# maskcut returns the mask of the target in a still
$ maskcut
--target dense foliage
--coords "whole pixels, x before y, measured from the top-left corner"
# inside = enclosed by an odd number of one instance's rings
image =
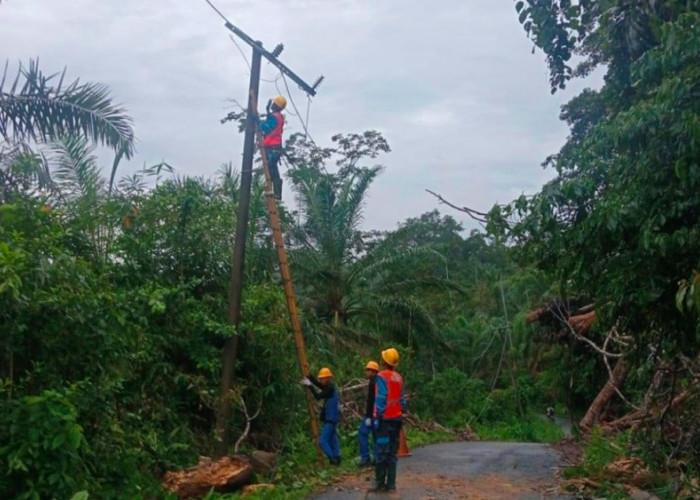
[[[577,418],[584,414],[609,378],[611,365],[624,360],[628,375],[624,388],[603,407],[606,420],[622,417],[636,405],[651,422],[613,440],[595,430],[583,466],[592,475],[615,457],[612,450],[639,455],[657,470],[683,467],[683,482],[692,484],[698,450],[697,412],[700,287],[697,270],[700,266],[700,15],[697,1],[521,1],[515,4],[526,32],[547,55],[554,90],[597,69],[607,72],[601,89],[583,91],[561,110],[572,131],[563,148],[545,162],[558,174],[537,193],[491,210],[485,232],[466,233],[452,217],[434,211],[400,222],[394,231],[361,231],[364,201],[382,167],[373,163],[391,148],[377,131],[334,136],[324,149],[298,134],[287,139],[288,177],[298,211],[281,211],[309,356],[314,368],[331,365],[340,386],[356,384],[365,362],[389,342],[400,349],[412,416],[462,430],[467,426],[486,437],[548,441],[559,436],[535,414],[550,405]],[[102,86],[76,83],[63,88],[32,64],[9,89],[0,89],[0,434],[0,491],[2,498],[68,498],[84,490],[100,498],[164,498],[159,479],[165,470],[186,466],[212,451],[222,347],[229,336],[239,336],[232,434],[242,433],[245,413],[260,409],[245,444],[283,454],[273,479],[284,481],[313,459],[297,366],[258,174],[253,187],[242,326],[237,332],[225,321],[239,179],[229,164],[213,179],[177,177],[165,163],[114,182],[119,159],[133,150],[130,120]],[[343,453],[354,453],[353,393],[344,394]],[[91,143],[107,145],[116,153],[108,179],[102,176]],[[591,329],[578,330],[569,322],[577,309],[597,313]],[[94,110],[91,125],[65,105],[77,100]],[[680,394],[685,404],[671,407]]]
[[[682,475],[688,485],[698,469],[684,469],[685,460],[697,461],[700,431],[693,416],[697,411],[700,326],[695,315],[697,275],[692,273],[700,266],[700,92],[700,3],[696,1],[547,1],[529,0],[516,2],[521,23],[535,44],[545,52],[551,73],[552,91],[564,87],[570,78],[588,76],[593,70],[605,71],[604,85],[598,90],[586,89],[562,108],[561,118],[570,125],[570,136],[560,151],[547,159],[545,166],[556,170],[557,176],[533,196],[523,196],[509,205],[493,207],[489,219],[489,232],[512,245],[517,263],[535,266],[551,277],[559,304],[593,303],[599,321],[580,343],[588,343],[588,357],[619,364],[618,390],[624,384],[625,400],[614,398],[603,408],[610,419],[632,411],[640,419],[621,453],[637,454],[658,468]],[[567,313],[560,314],[560,324],[568,321]],[[609,377],[604,370],[598,385]],[[568,66],[575,56],[578,66]],[[685,429],[681,436],[673,429]]]

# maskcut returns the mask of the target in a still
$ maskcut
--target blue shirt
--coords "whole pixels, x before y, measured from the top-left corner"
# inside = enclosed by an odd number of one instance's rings
[[[266,116],[266,120],[260,123],[260,128],[263,134],[266,135],[277,127],[277,120],[273,113],[269,113]]]

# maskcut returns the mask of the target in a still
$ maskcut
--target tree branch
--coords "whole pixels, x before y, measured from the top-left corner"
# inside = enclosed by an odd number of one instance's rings
[[[461,207],[457,206],[443,198],[442,196],[428,189],[426,191],[438,199],[441,203],[445,204],[454,209],[462,212],[467,214],[473,219],[482,224],[486,224],[487,220],[487,214],[467,207]]]

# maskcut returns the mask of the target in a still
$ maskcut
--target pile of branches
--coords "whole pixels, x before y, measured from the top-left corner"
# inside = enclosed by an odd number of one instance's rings
[[[679,488],[691,489],[700,494],[696,480],[686,475],[694,468],[697,475],[697,459],[700,455],[700,366],[700,351],[692,358],[680,353],[666,358],[652,346],[640,346],[634,338],[621,332],[618,322],[606,332],[590,333],[598,317],[592,304],[581,305],[562,302],[556,302],[530,312],[527,321],[554,325],[555,337],[563,342],[583,345],[600,358],[607,369],[608,379],[590,405],[579,425],[584,434],[596,427],[607,433],[632,431],[647,457],[657,457],[656,465],[678,479]],[[642,396],[631,398],[625,394],[624,387],[627,375],[633,370],[649,371],[649,384]],[[648,359],[640,361],[639,354],[643,347],[650,351]],[[629,461],[608,472],[626,470],[622,465],[631,465]],[[613,405],[618,409],[615,413],[608,411]],[[620,408],[626,408],[626,413],[620,416]],[[640,487],[632,482],[630,487]]]

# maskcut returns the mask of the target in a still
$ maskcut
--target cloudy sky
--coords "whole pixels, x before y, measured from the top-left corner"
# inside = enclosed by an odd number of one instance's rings
[[[309,131],[317,142],[327,145],[332,134],[376,129],[386,135],[393,152],[377,160],[387,168],[371,189],[365,216],[365,229],[391,229],[400,221],[437,207],[437,200],[424,191],[431,188],[456,203],[480,209],[535,191],[552,173],[539,167],[543,158],[559,149],[568,132],[558,119],[559,107],[582,87],[579,83],[560,95],[550,96],[546,66],[541,52],[531,53],[532,46],[518,23],[513,0],[213,0],[218,7],[235,24],[271,48],[281,41],[286,45],[281,59],[309,83],[322,73],[326,78],[310,106]],[[239,166],[242,138],[231,125],[224,126],[218,121],[230,109],[229,98],[245,101],[249,69],[216,14],[201,0],[5,0],[0,7],[0,54],[14,64],[38,56],[45,73],[68,68],[68,76],[106,83],[134,118],[139,150],[131,164],[123,164],[121,174],[164,160],[174,166],[179,174],[212,176],[226,160]],[[308,100],[294,84],[291,94],[304,115]],[[261,98],[277,94],[274,83],[262,82]],[[298,118],[288,113],[288,132],[302,130]],[[443,211],[473,227],[467,217],[444,206]],[[264,63],[263,79],[275,79],[276,68]]]

